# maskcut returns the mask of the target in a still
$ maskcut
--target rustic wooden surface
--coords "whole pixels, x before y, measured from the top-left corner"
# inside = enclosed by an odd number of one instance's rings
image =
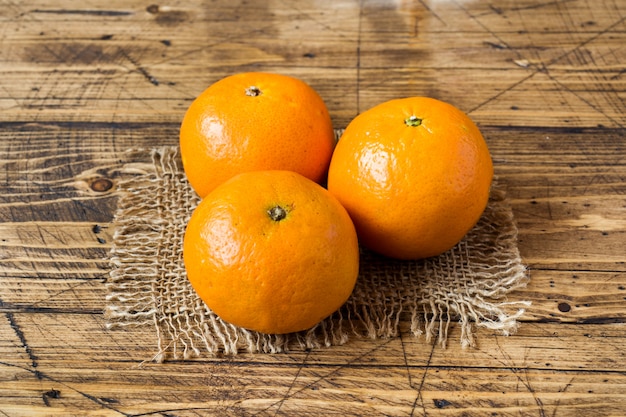
[[[561,1],[381,0],[197,0],[154,3],[131,0],[0,1],[0,416],[207,416],[211,415],[508,416],[626,416],[626,128],[626,2],[622,0],[565,0]],[[149,361],[156,348],[152,328],[107,331],[103,314],[117,182],[140,169],[126,149],[177,143],[177,127],[190,101],[212,82],[230,73],[251,70],[275,71],[302,77],[326,99],[336,127],[344,127],[358,112],[387,99],[410,95],[427,95],[446,100],[466,111],[481,127],[493,152],[496,172],[507,191],[520,229],[519,251],[530,268],[531,284],[510,298],[532,300],[517,335],[507,337],[479,329],[477,348],[461,350],[454,324],[447,350],[410,335],[405,322],[400,337],[386,340],[356,340],[337,348],[272,355],[244,355],[158,364]]]

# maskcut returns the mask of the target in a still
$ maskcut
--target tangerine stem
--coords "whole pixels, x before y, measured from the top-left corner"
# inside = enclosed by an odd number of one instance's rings
[[[409,117],[404,121],[407,126],[414,127],[420,126],[423,120],[414,115],[413,115]]]
[[[276,205],[268,210],[267,213],[268,215],[272,220],[277,222],[283,220],[287,215],[287,211],[282,207],[278,205]]]
[[[254,86],[249,86],[251,87],[246,88],[245,93],[248,96],[252,96],[252,97],[261,95],[262,93],[262,92],[258,87]]]

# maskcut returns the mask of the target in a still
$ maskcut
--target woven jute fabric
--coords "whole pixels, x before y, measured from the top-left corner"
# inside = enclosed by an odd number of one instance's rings
[[[313,349],[346,343],[352,337],[386,338],[398,336],[400,320],[409,320],[412,334],[445,347],[451,322],[459,322],[461,344],[465,347],[475,345],[475,327],[485,327],[506,335],[514,333],[528,301],[508,299],[511,292],[526,285],[529,276],[517,250],[517,231],[512,213],[504,194],[493,187],[489,204],[479,222],[458,245],[440,256],[418,261],[401,261],[391,260],[362,249],[359,276],[353,294],[342,308],[310,330],[286,335],[269,335],[246,330],[224,322],[201,301],[188,282],[182,259],[182,242],[187,221],[200,200],[185,179],[177,146],[149,150],[152,161],[143,172],[120,184],[118,206],[114,221],[115,229],[110,257],[111,271],[107,284],[106,315],[107,327],[151,326],[155,334],[154,361],[243,352],[275,353],[299,349]]]

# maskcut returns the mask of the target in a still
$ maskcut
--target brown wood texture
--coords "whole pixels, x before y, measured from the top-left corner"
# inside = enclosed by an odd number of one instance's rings
[[[494,1],[462,0],[322,0],[193,0],[184,2],[0,0],[0,416],[327,416],[626,416],[626,4],[623,0]],[[344,127],[358,113],[386,99],[422,94],[449,101],[468,113],[482,129],[494,157],[496,174],[506,190],[519,228],[519,248],[532,277],[529,285],[509,298],[532,301],[516,334],[507,337],[479,328],[476,348],[461,349],[455,323],[446,350],[411,335],[404,321],[398,338],[350,341],[345,346],[272,355],[248,355],[154,363],[155,340],[152,328],[106,330],[103,312],[118,181],[144,171],[149,160],[145,153],[128,149],[177,144],[178,126],[190,101],[212,82],[231,73],[251,70],[281,72],[305,79],[324,96],[336,127]]]

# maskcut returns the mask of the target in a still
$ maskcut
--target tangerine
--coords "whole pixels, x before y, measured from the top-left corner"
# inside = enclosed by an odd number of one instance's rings
[[[345,209],[326,189],[301,175],[290,171],[260,171],[239,174],[218,186],[204,198],[193,212],[186,229],[183,246],[183,259],[189,281],[196,292],[211,310],[227,322],[248,329],[264,333],[281,334],[309,329],[341,307],[353,291],[359,268],[359,249],[354,225]]]
[[[335,142],[334,133],[330,116],[324,101],[314,89],[302,80],[287,75],[257,72],[248,72],[231,75],[212,84],[193,101],[187,110],[181,124],[179,141],[183,167],[189,182],[199,196],[203,198],[220,183],[241,172],[264,170],[289,170],[297,172],[317,182],[324,182]]]
[[[361,243],[374,251],[390,257],[402,259],[417,259],[439,255],[456,245],[478,221],[488,202],[493,174],[492,160],[486,143],[479,129],[467,115],[449,103],[426,97],[410,97],[384,102],[362,113],[351,121],[340,138],[332,158],[328,175],[328,188],[346,208],[353,220]]]

